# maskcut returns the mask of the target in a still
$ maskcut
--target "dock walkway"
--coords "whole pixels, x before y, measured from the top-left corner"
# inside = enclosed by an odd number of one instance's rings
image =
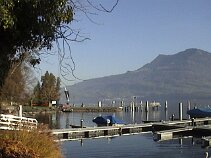
[[[202,118],[200,119],[191,120],[173,121],[166,121],[149,123],[137,124],[133,124],[114,126],[94,127],[78,128],[60,129],[56,129],[52,130],[52,134],[59,140],[68,140],[85,139],[90,138],[109,137],[123,135],[130,134],[134,134],[146,132],[153,132],[156,139],[158,141],[175,138],[174,137],[176,136],[191,135],[201,134],[203,136],[211,135],[211,126],[207,126],[211,124],[211,118]]]

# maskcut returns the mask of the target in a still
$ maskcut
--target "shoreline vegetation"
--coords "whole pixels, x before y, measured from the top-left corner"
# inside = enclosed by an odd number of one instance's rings
[[[16,130],[12,131],[8,130],[0,130],[0,158],[38,158],[43,157],[50,158],[54,157],[55,158],[63,158],[63,156],[61,150],[59,146],[59,143],[54,141],[55,140],[50,131],[47,127],[47,125],[45,125],[39,124],[38,128],[31,131],[28,131],[24,129],[22,130]],[[23,116],[30,116],[35,115],[39,113],[43,113],[64,112],[117,112],[122,111],[122,108],[116,107],[99,107],[95,106],[77,107],[68,106],[62,107],[53,107],[23,106]],[[16,113],[18,108],[14,107],[13,108],[13,113]],[[1,112],[7,113],[9,112],[7,112],[1,108]]]
[[[63,108],[62,111],[65,112],[118,112],[122,111],[122,108],[118,107],[70,107],[66,108]]]
[[[43,157],[50,158],[54,157],[55,158],[63,158],[63,156],[60,148],[59,147],[59,143],[54,141],[54,139],[47,127],[42,125],[36,129],[31,131],[24,130],[7,131],[9,130],[0,130],[0,158],[38,158]]]
[[[69,106],[71,107],[41,107],[35,106],[37,107],[32,106],[34,107],[28,106],[23,106],[23,115],[32,115],[40,113],[46,113],[63,112],[119,112],[123,110],[123,108],[119,107],[99,107],[93,106],[79,107],[73,106],[75,107]]]

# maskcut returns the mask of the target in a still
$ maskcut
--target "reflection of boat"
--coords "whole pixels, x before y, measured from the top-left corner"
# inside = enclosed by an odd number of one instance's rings
[[[211,108],[207,107],[208,108],[195,108],[191,110],[188,110],[187,112],[188,116],[189,114],[191,118],[196,118],[207,117],[211,117]]]
[[[110,125],[108,126],[116,125],[120,125],[124,124],[122,120],[117,119],[115,116],[109,115],[107,116],[99,116],[94,118],[93,121],[95,123],[99,126],[107,126]]]

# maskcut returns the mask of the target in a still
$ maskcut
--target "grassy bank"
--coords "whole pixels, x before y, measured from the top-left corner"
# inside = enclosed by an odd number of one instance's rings
[[[61,158],[63,157],[60,150],[59,145],[58,143],[54,141],[54,139],[48,131],[47,129],[42,126],[35,130],[29,132],[29,131],[24,130],[16,131],[12,131],[0,130],[0,158],[50,158]]]

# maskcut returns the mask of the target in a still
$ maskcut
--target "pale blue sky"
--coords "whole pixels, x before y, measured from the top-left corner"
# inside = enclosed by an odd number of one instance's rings
[[[174,54],[189,48],[198,48],[206,51],[211,52],[211,0],[120,0],[114,11],[111,13],[100,13],[96,16],[92,16],[92,19],[99,24],[95,24],[91,22],[84,17],[78,16],[79,22],[74,23],[74,27],[80,28],[82,34],[90,38],[90,40],[80,43],[71,43],[72,54],[77,67],[75,71],[76,76],[84,80],[92,78],[100,77],[124,73],[127,71],[133,71],[152,61],[156,57],[160,54]],[[59,75],[58,61],[56,61],[59,57],[55,56],[44,60],[40,67],[43,73],[47,70],[54,73],[55,75]],[[114,0],[102,1],[106,7],[115,2]],[[66,82],[66,84],[72,84],[76,82]]]

